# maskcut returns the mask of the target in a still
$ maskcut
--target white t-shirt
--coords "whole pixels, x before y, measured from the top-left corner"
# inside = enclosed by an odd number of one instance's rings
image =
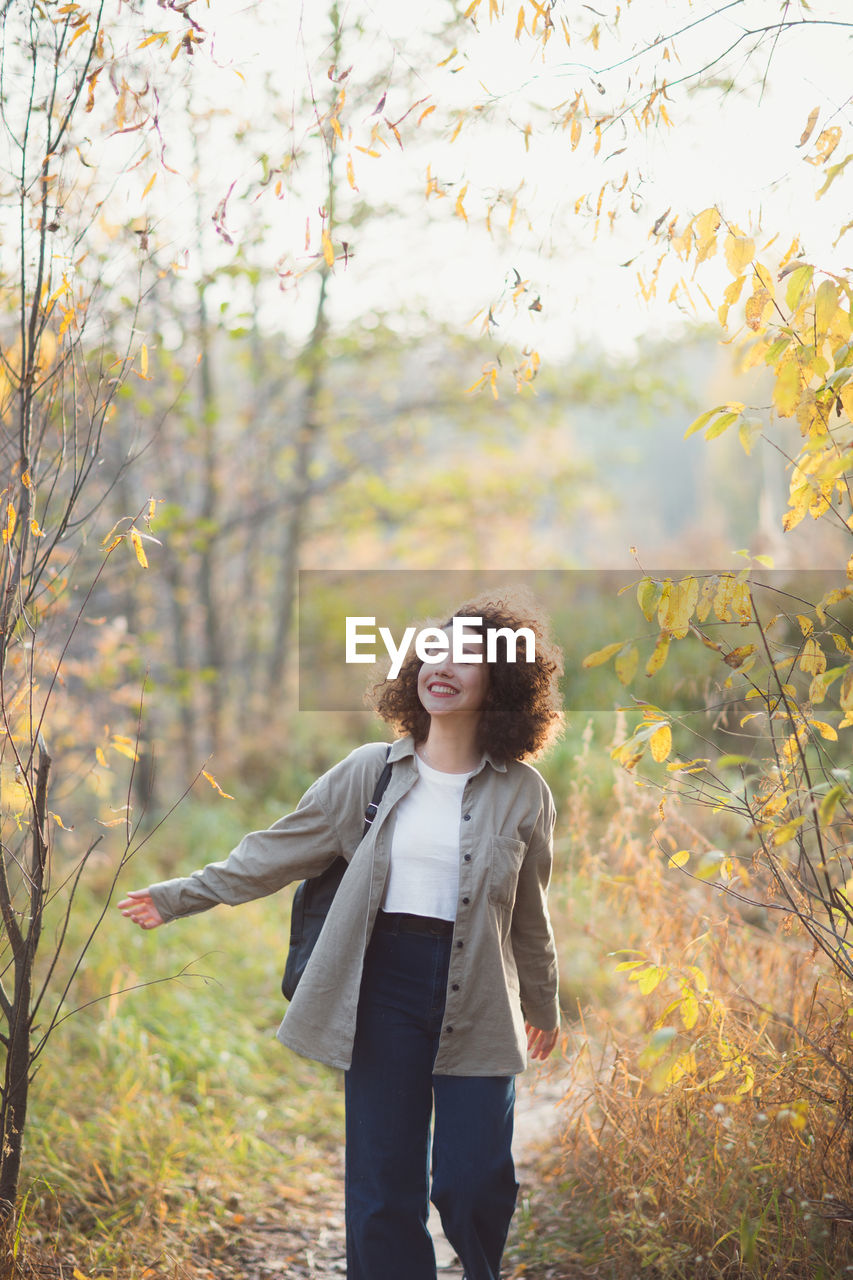
[[[458,892],[461,808],[464,787],[470,775],[439,772],[416,757],[419,776],[412,788],[398,803],[390,857],[390,869],[382,905],[383,910],[438,918],[455,921]]]

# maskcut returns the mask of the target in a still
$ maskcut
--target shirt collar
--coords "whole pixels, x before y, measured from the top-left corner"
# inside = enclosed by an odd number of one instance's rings
[[[411,735],[405,735],[394,742],[391,747],[389,757],[391,763],[406,758],[414,759],[415,753],[414,741]],[[507,773],[507,767],[505,762],[497,760],[488,752],[484,752],[479,765],[473,772],[472,777],[481,772],[486,764],[498,773]]]

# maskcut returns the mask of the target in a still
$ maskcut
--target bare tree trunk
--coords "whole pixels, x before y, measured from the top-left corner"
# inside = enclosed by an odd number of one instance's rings
[[[190,680],[193,669],[186,598],[188,591],[181,568],[181,559],[179,555],[168,550],[163,559],[163,568],[169,584],[168,602],[172,617],[171,635],[173,664],[178,678],[178,715],[184,760],[192,773],[196,755],[196,718],[191,689],[195,682]]]
[[[293,498],[284,527],[279,556],[279,579],[275,594],[278,602],[274,623],[268,684],[269,695],[274,698],[280,695],[287,669],[287,658],[293,627],[299,559],[311,495],[310,472],[321,429],[318,409],[327,359],[326,348],[327,318],[326,312],[329,269],[324,266],[321,271],[320,289],[313,328],[303,359],[308,371],[308,379],[303,400],[301,420],[297,429],[293,484]]]
[[[307,373],[301,420],[296,429],[293,498],[283,532],[279,555],[280,570],[276,594],[278,608],[275,614],[267,692],[272,699],[280,696],[287,671],[287,660],[293,628],[299,561],[311,496],[310,473],[321,431],[319,404],[328,358],[326,343],[328,329],[327,298],[331,269],[325,259],[320,268],[320,286],[312,331],[301,361]],[[326,213],[330,234],[334,227],[336,183],[335,161],[337,152],[333,146],[329,151]],[[342,35],[337,3],[332,3],[330,17],[333,26],[332,59],[335,66],[340,62]],[[337,95],[337,87],[333,86],[333,102]]]
[[[199,287],[200,391],[203,441],[203,499],[201,511],[202,535],[199,575],[199,593],[204,622],[203,649],[208,691],[207,728],[210,749],[215,752],[221,741],[223,654],[221,611],[217,603],[215,585],[214,536],[219,514],[219,487],[217,461],[217,407],[211,367],[210,338],[205,295],[205,285],[203,281]]]
[[[51,759],[41,750],[35,784],[31,855],[28,877],[30,884],[30,915],[27,927],[19,924],[14,911],[7,871],[6,850],[0,851],[0,908],[13,951],[14,993],[11,1000],[0,984],[0,1002],[7,1020],[8,1036],[0,1037],[6,1049],[4,1081],[0,1098],[0,1227],[7,1225],[14,1211],[20,1169],[29,1091],[31,1059],[31,1020],[33,968],[39,944],[45,901],[45,873],[47,862],[47,792]]]

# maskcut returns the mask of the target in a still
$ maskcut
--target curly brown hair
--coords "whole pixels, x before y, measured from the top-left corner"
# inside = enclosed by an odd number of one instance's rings
[[[535,758],[558,737],[564,724],[558,682],[563,670],[562,652],[551,637],[548,617],[525,588],[510,588],[480,594],[461,605],[448,620],[437,625],[448,627],[453,617],[475,617],[483,619],[483,636],[490,629],[528,627],[535,636],[535,661],[508,661],[506,637],[496,636],[496,660],[489,664],[489,685],[478,726],[477,747],[500,762]],[[365,698],[379,716],[401,733],[410,733],[417,743],[426,739],[431,718],[418,697],[417,682],[422,663],[413,650],[407,655],[395,680],[384,676],[370,687]]]

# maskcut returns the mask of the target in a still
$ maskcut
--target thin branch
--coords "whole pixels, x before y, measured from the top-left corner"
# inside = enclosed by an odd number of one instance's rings
[[[144,989],[183,978],[198,979],[206,983],[218,983],[218,979],[210,975],[190,972],[191,966],[206,958],[207,953],[189,962],[177,973],[161,978],[151,980],[115,990],[93,998],[74,1008],[66,1011],[61,1017],[54,1016],[47,1030],[33,1050],[30,1057],[30,1064],[34,1063],[42,1053],[49,1037],[55,1029],[67,1020],[86,1009],[102,1002],[133,991]]]

